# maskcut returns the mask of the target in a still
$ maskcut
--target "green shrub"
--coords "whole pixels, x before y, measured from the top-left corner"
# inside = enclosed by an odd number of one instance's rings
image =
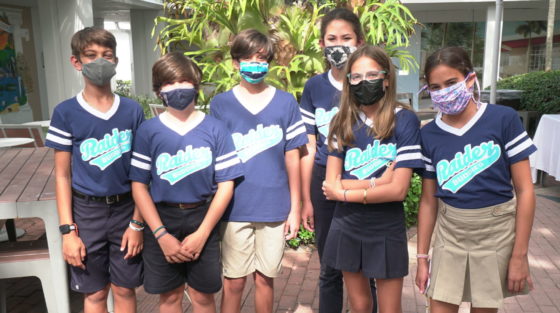
[[[204,79],[203,86],[210,87],[200,94],[199,104],[204,107],[214,95],[230,89],[239,82],[239,74],[233,67],[229,52],[232,39],[239,32],[248,28],[254,28],[269,35],[273,40],[275,48],[275,58],[266,79],[269,84],[293,94],[297,99],[301,96],[305,82],[311,77],[326,70],[323,54],[319,44],[320,35],[319,24],[321,17],[332,8],[343,6],[352,9],[359,17],[364,28],[367,43],[383,46],[390,56],[398,59],[401,68],[405,70],[418,68],[417,63],[411,54],[403,48],[409,46],[409,39],[413,33],[417,21],[407,7],[397,0],[313,0],[299,1],[263,0],[220,1],[208,0],[164,0],[164,15],[157,17],[152,34],[158,36],[158,46],[162,54],[178,50],[193,58],[202,69]]]
[[[408,228],[417,224],[417,220],[419,204],[422,190],[422,181],[420,176],[414,173],[412,177],[410,186],[408,192],[407,196],[404,201],[405,221],[407,229]]]
[[[314,244],[315,240],[315,233],[311,231],[306,230],[303,226],[300,226],[300,229],[296,238],[289,240],[286,241],[286,244],[290,247],[294,249],[296,249],[301,245],[307,245]]]
[[[131,93],[131,89],[132,83],[131,85],[131,80],[116,80],[116,84],[115,93],[116,93],[122,96],[128,97],[130,98]]]
[[[127,94],[124,94],[119,91],[116,90],[115,93],[120,95],[131,99],[137,102],[142,106],[144,113],[146,119],[149,119],[153,117],[153,116],[150,109],[149,104],[162,104],[162,103],[161,99],[154,97],[139,96]]]
[[[500,80],[497,84],[497,89],[515,89],[524,91],[522,96],[520,110],[537,111],[542,114],[556,113],[560,112],[560,70],[546,72],[542,71],[523,74],[514,76]]]

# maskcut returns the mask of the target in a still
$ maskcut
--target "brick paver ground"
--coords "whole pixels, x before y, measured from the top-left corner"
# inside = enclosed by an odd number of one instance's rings
[[[560,186],[537,189],[537,210],[530,245],[530,265],[535,287],[531,294],[507,299],[500,313],[516,313],[520,312],[533,313],[560,313]],[[295,251],[286,250],[281,276],[275,280],[275,292],[274,313],[307,313],[318,311],[318,289],[319,261],[316,251],[306,250]],[[46,311],[39,281],[35,278],[3,280],[8,295],[7,299],[8,312],[19,313],[42,313]],[[426,313],[425,297],[418,293],[413,282],[416,269],[416,260],[413,256],[416,252],[416,237],[412,229],[409,242],[410,266],[410,274],[405,278],[403,293],[403,313]],[[158,297],[146,294],[140,287],[137,291],[140,313],[157,312]],[[17,220],[18,227],[28,230],[27,234],[19,240],[35,239],[41,236],[42,232],[36,230],[41,228],[42,223],[36,219]],[[254,312],[253,284],[250,278],[243,299],[242,313]],[[72,293],[71,298],[72,312],[82,312],[81,295]],[[186,297],[184,303],[185,312],[193,312]],[[461,312],[468,312],[468,304],[461,306]],[[217,295],[218,303],[221,295]]]

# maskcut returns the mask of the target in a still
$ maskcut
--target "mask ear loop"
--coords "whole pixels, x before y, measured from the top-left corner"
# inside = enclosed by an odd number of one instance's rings
[[[481,104],[480,100],[481,94],[479,82],[475,72],[471,72],[467,77],[471,75],[474,75],[475,83],[476,89],[477,87],[478,100],[476,99],[474,94],[473,92],[472,97],[473,101],[477,104],[477,109],[479,109]]]
[[[427,90],[428,86],[427,84],[423,86],[417,93],[417,95],[418,95],[424,91],[425,90]]]

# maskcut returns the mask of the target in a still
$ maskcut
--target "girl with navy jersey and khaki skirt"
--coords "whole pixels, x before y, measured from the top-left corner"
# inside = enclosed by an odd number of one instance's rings
[[[477,79],[467,53],[460,47],[449,47],[438,50],[427,59],[425,69],[427,87],[435,107],[440,111],[434,120],[421,129],[424,166],[423,192],[419,211],[417,287],[430,298],[431,313],[457,312],[461,302],[472,302],[471,312],[496,312],[505,297],[528,292],[532,285],[528,264],[528,244],[534,216],[535,200],[528,157],[536,148],[522,126],[518,115],[512,108],[479,102],[473,92]],[[430,273],[429,256],[430,243],[434,227],[436,232]]]
[[[403,279],[408,273],[408,256],[403,201],[407,193],[413,169],[422,169],[424,165],[421,158],[419,119],[407,106],[396,101],[396,79],[395,68],[386,52],[379,47],[362,46],[351,55],[346,68],[347,76],[342,91],[340,109],[331,122],[328,140],[330,153],[327,162],[326,179],[322,186],[327,199],[338,201],[326,241],[322,262],[329,266],[342,271],[347,289],[352,313],[370,313],[372,308],[372,297],[369,283],[372,278],[376,279],[379,312],[402,312],[401,302]],[[395,164],[391,179],[387,182],[376,182],[391,164]]]

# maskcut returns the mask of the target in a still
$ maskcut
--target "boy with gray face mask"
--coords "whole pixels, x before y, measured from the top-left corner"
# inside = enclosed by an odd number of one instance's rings
[[[137,102],[114,94],[110,85],[118,60],[115,55],[116,43],[115,37],[109,32],[100,28],[87,27],[74,34],[71,43],[72,52],[71,63],[76,70],[81,71],[84,77],[84,89],[74,97],[64,101],[55,107],[46,139],[46,145],[54,149],[55,159],[56,195],[64,259],[71,265],[71,289],[84,294],[84,312],[106,312],[109,287],[113,290],[116,312],[136,312],[136,300],[134,288],[141,285],[143,266],[140,254],[143,244],[143,221],[132,199],[130,182],[128,178],[130,168],[132,142],[137,129],[144,120],[143,110]]]

